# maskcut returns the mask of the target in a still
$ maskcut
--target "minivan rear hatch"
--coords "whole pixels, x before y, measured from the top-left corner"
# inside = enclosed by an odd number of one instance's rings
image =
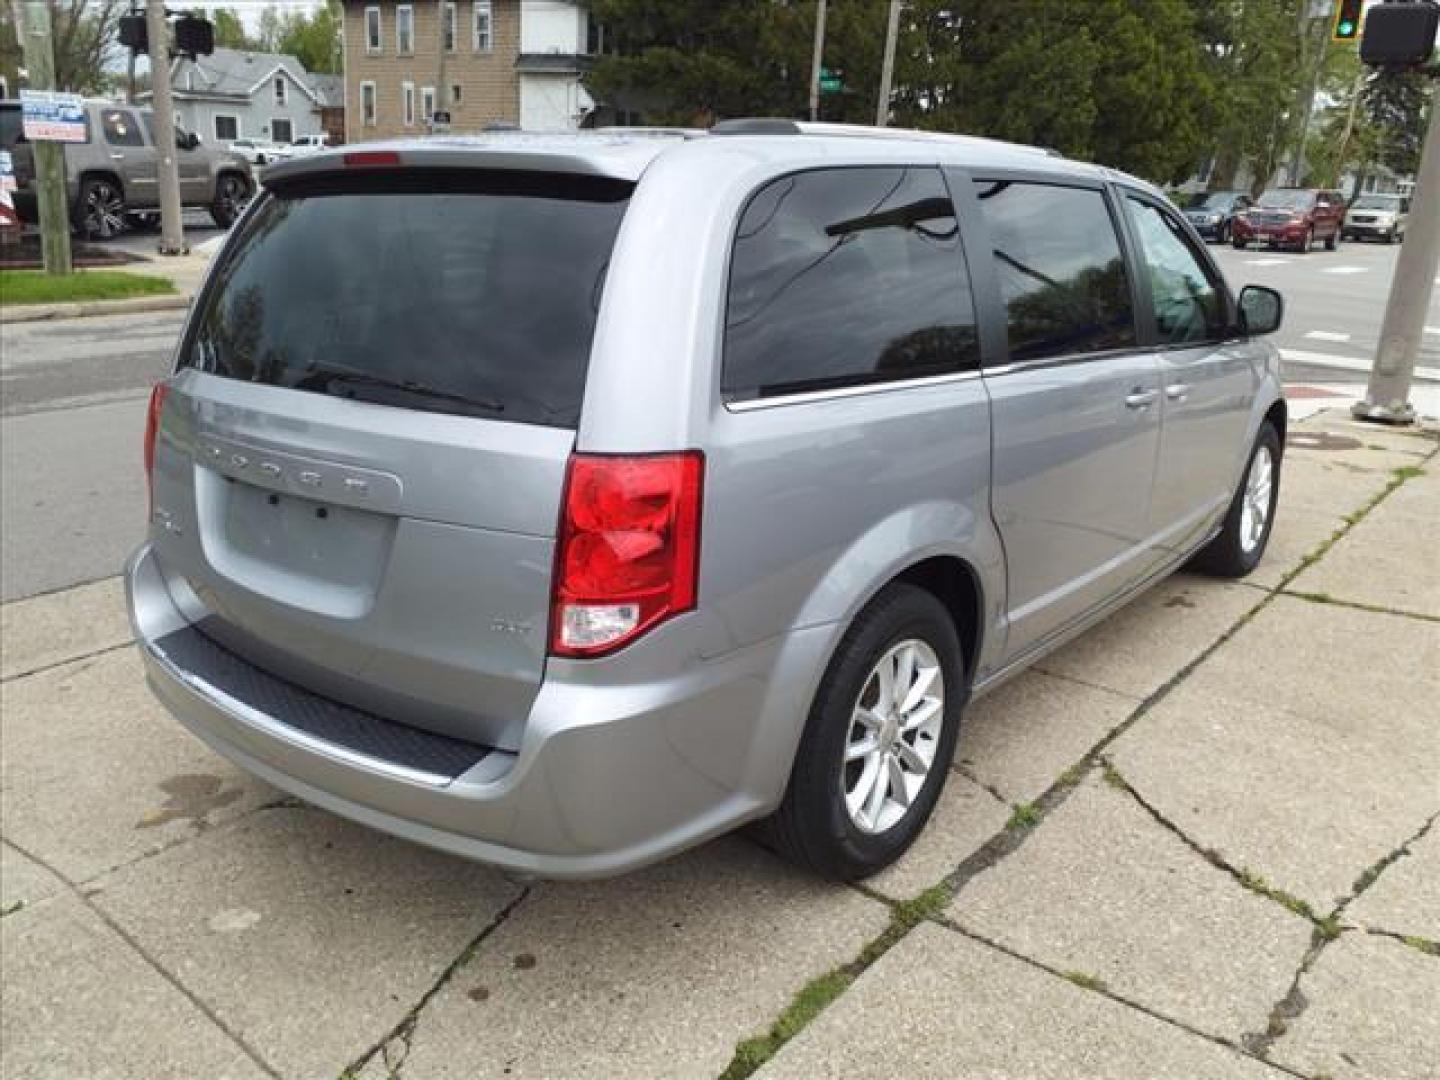
[[[608,260],[634,184],[624,179],[536,171],[362,168],[299,174],[263,196],[227,246],[189,322],[163,409],[154,459],[152,541],[174,596],[203,633],[253,664],[315,692],[407,724],[513,750],[543,674],[555,530]]]

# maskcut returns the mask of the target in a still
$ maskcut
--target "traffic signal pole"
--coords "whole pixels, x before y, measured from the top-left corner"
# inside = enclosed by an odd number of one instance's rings
[[[177,255],[186,253],[180,195],[168,42],[169,32],[164,0],[146,0],[147,35],[151,64],[151,83],[162,229],[157,251],[163,255]]]
[[[883,127],[888,125],[890,110],[894,62],[902,3],[901,0],[890,0],[886,37],[882,65],[881,80],[877,103],[876,126]]]
[[[1425,331],[1428,308],[1440,262],[1440,94],[1432,91],[1428,127],[1416,180],[1404,242],[1399,252],[1375,360],[1364,400],[1352,406],[1352,414],[1359,419],[1395,424],[1414,423],[1415,411],[1409,400],[1414,371]]]

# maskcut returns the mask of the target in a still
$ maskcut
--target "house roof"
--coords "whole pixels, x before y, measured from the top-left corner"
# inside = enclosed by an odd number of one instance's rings
[[[319,100],[319,104],[326,106],[343,106],[345,101],[344,80],[343,75],[319,74],[309,74],[308,78],[311,86]]]
[[[318,104],[323,103],[314,86],[315,77],[307,73],[297,58],[289,55],[216,48],[212,55],[200,57],[193,61],[185,58],[177,59],[172,67],[172,84],[177,96],[194,96],[248,99],[253,92],[282,70],[309,97]]]

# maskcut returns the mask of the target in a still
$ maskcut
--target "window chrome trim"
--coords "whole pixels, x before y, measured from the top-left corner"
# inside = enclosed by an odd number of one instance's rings
[[[981,379],[982,370],[976,369],[894,381],[880,381],[830,389],[739,400],[727,400],[723,402],[725,409],[733,414],[785,406],[843,399],[889,392],[939,386]]]
[[[1135,356],[1152,355],[1161,350],[1142,345],[1128,348],[1076,354],[1041,357],[985,367],[981,372],[986,378],[1034,370],[1091,363]]]

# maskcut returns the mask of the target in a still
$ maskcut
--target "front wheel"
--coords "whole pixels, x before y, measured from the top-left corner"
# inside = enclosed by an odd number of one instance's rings
[[[1244,250],[1247,245],[1247,240],[1237,237],[1233,239],[1232,244],[1233,248],[1237,250]]]
[[[1327,251],[1335,251],[1337,248],[1339,240],[1339,232],[1331,234],[1326,240],[1325,245]]]
[[[932,594],[909,584],[895,583],[880,593],[858,616],[838,646],[812,704],[783,802],[763,828],[765,838],[783,855],[828,879],[847,881],[870,876],[901,856],[923,828],[940,794],[953,759],[965,693],[964,667],[958,636],[948,611]]]
[[[217,182],[216,197],[210,209],[211,216],[217,227],[224,229],[230,228],[243,210],[249,199],[249,186],[244,179],[233,173],[221,175]]]
[[[1196,568],[1216,576],[1235,578],[1246,576],[1257,566],[1264,553],[1272,529],[1279,492],[1282,449],[1277,430],[1268,420],[1260,427],[1240,486],[1225,517],[1220,533],[1193,560]]]

